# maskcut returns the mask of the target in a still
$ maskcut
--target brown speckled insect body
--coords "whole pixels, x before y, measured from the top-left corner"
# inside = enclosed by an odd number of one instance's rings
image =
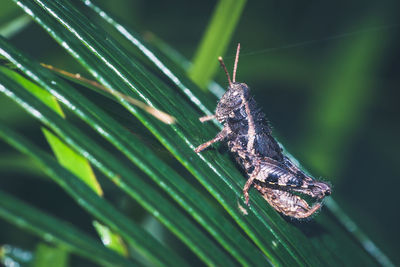
[[[236,71],[240,47],[239,43],[237,51],[232,82],[221,57],[219,60],[227,75],[229,84],[228,89],[219,101],[214,115],[200,118],[202,122],[212,119],[216,119],[224,125],[222,131],[213,139],[201,145],[194,150],[198,153],[214,143],[225,140],[230,150],[234,154],[237,161],[244,169],[248,178],[243,190],[247,205],[249,198],[248,192],[252,185],[260,192],[268,203],[279,212],[287,216],[300,219],[308,217],[313,214],[321,207],[321,203],[324,197],[330,195],[331,189],[328,183],[317,181],[303,172],[287,157],[282,153],[282,149],[271,134],[271,130],[263,114],[249,93],[249,88],[246,84],[235,82]],[[314,204],[310,206],[299,194],[309,195],[314,200]]]

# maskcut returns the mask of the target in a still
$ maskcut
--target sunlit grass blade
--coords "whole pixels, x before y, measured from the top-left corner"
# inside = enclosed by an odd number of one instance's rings
[[[44,243],[39,243],[35,251],[35,258],[33,263],[33,267],[55,266],[60,267],[69,267],[68,263],[69,255],[68,251],[65,248],[61,247],[52,247]]]
[[[232,36],[234,30],[241,16],[241,14],[245,6],[246,0],[234,1],[236,0],[219,0],[199,47],[193,60],[193,64],[189,71],[189,75],[201,88],[206,89],[208,84],[213,78],[218,67],[218,63],[214,60],[220,56],[224,55]]]
[[[31,18],[28,15],[24,14],[20,16],[5,24],[1,25],[0,26],[0,35],[7,38],[11,38],[13,36],[17,34],[27,27],[32,22]]]
[[[0,71],[8,77],[27,89],[31,93],[34,95],[50,108],[56,112],[62,117],[66,117],[65,116],[58,102],[57,102],[55,97],[44,90],[39,86],[25,78],[21,76],[21,75],[14,71],[2,66],[0,66]]]
[[[42,131],[60,164],[73,173],[89,186],[95,192],[100,196],[102,196],[103,192],[101,187],[95,176],[93,171],[87,159],[80,155],[70,148],[64,143],[55,135],[51,132],[46,129],[47,128],[42,128]]]
[[[127,247],[122,239],[120,235],[117,234],[110,230],[110,228],[105,225],[104,225],[97,221],[93,221],[93,225],[102,241],[105,246],[113,250],[126,257],[130,254]]]

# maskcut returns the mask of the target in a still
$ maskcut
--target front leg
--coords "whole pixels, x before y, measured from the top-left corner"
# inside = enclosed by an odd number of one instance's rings
[[[216,118],[216,115],[207,115],[209,116],[204,116],[199,118],[200,122],[202,122],[202,123]]]
[[[221,141],[228,136],[231,132],[230,128],[226,125],[227,126],[224,126],[223,130],[217,134],[215,138],[209,141],[202,144],[196,148],[195,149],[194,151],[197,153],[201,152],[203,150],[212,144],[217,142]]]

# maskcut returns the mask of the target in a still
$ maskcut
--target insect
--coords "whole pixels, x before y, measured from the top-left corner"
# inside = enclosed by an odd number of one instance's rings
[[[275,209],[283,215],[299,219],[308,217],[315,213],[321,207],[323,198],[331,194],[331,188],[329,184],[314,179],[298,168],[288,157],[284,155],[281,147],[271,134],[271,129],[264,115],[250,95],[250,88],[244,83],[235,82],[240,48],[240,44],[238,44],[234,66],[232,80],[221,57],[218,59],[227,76],[229,85],[227,90],[218,102],[214,115],[201,117],[199,121],[203,122],[216,119],[223,124],[223,129],[217,134],[215,138],[198,146],[194,151],[198,153],[214,143],[221,141],[226,141],[229,149],[234,155],[238,163],[244,170],[249,178],[242,189],[247,206],[249,201],[249,189],[253,186],[260,192],[265,200]],[[315,202],[311,206],[300,196],[307,195]]]

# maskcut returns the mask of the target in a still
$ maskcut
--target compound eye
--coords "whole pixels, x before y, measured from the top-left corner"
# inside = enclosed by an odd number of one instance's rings
[[[232,90],[221,102],[223,102],[225,106],[229,107],[230,108],[234,108],[240,105],[241,105],[242,101],[241,92],[237,90]]]
[[[325,191],[325,196],[330,196],[331,194],[331,189],[329,189]]]
[[[239,106],[242,104],[242,99],[240,95],[239,94],[233,99],[232,103],[234,107]]]
[[[242,91],[243,89],[243,94],[245,99],[248,99],[250,94],[250,89],[245,83],[241,83]]]

